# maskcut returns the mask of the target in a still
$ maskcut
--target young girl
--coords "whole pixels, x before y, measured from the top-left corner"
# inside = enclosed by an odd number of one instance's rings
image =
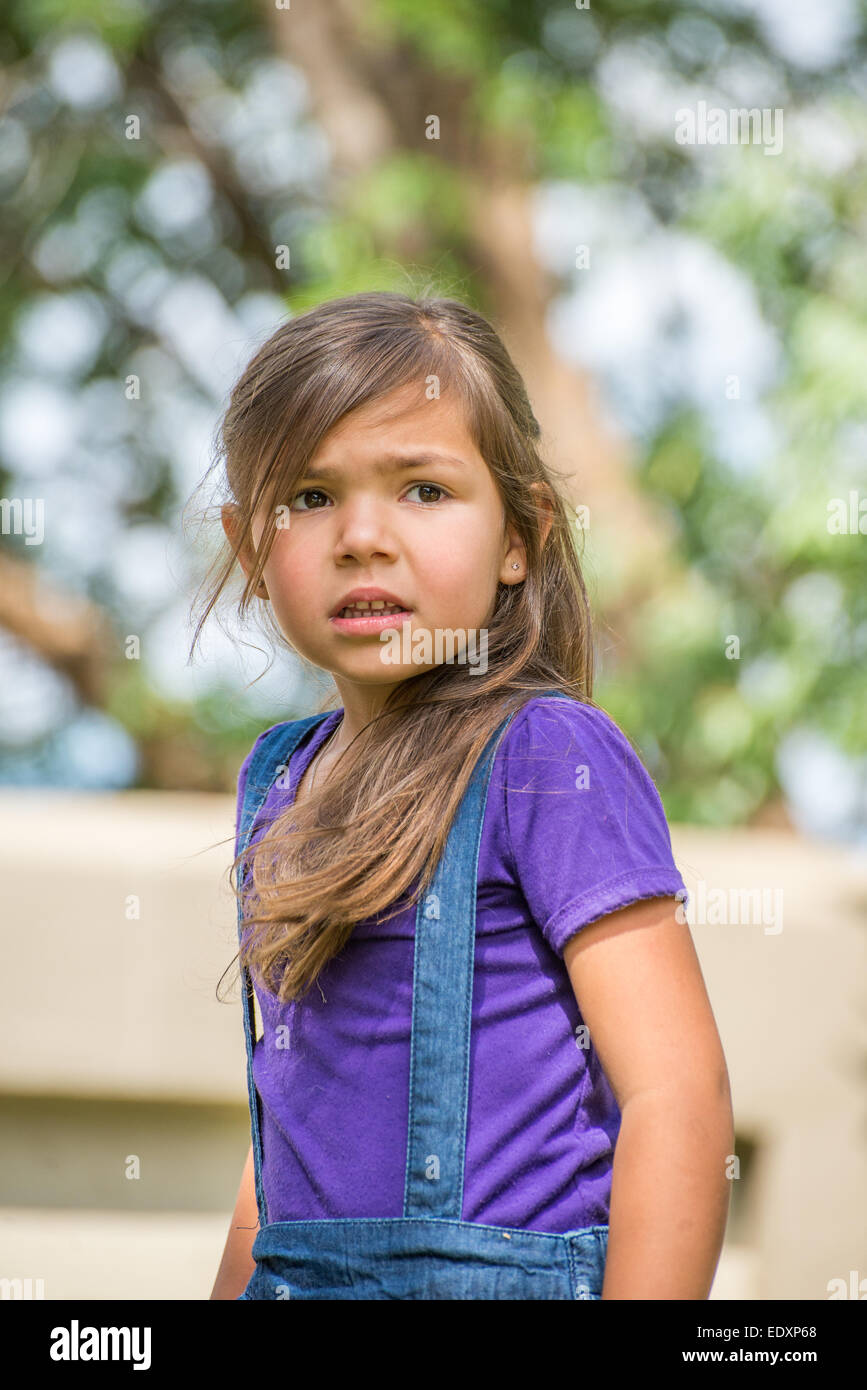
[[[260,598],[289,649],[333,677],[340,705],[265,730],[240,768],[235,860],[252,1141],[212,1299],[707,1299],[726,1226],[732,1121],[726,1064],[681,903],[685,896],[657,789],[624,734],[591,699],[593,636],[567,505],[540,455],[539,430],[519,374],[489,322],[457,301],[370,292],[326,303],[280,326],[236,383],[220,432],[230,497],[221,514],[230,548],[192,642],[238,562],[247,578],[240,612]],[[253,990],[264,1026],[256,1039]]]

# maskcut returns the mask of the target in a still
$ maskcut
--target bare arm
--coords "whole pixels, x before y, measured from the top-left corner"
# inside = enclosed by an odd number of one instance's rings
[[[228,1300],[237,1299],[243,1291],[255,1268],[255,1263],[251,1254],[251,1248],[258,1229],[258,1212],[255,1190],[255,1173],[252,1144],[251,1142],[240,1184],[236,1204],[219,1269],[209,1300]]]
[[[564,958],[581,1012],[621,1110],[621,1126],[614,1157],[603,1299],[696,1300],[708,1298],[722,1247],[730,1195],[725,1163],[734,1146],[731,1100],[725,1059],[688,925],[678,921],[673,898],[637,902],[582,929],[565,945]]]

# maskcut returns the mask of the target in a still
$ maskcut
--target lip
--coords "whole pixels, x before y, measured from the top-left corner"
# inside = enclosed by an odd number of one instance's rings
[[[405,610],[400,613],[392,613],[353,618],[333,618],[329,620],[332,626],[344,634],[361,636],[376,635],[390,628],[397,629],[411,619],[411,610]]]
[[[332,611],[329,621],[339,632],[361,636],[376,635],[390,628],[397,628],[410,619],[412,611],[399,597],[379,588],[366,587],[353,589],[339,601]],[[343,618],[338,616],[343,608],[357,601],[372,601],[382,600],[388,603],[400,605],[402,611],[398,613],[369,614],[363,617]]]

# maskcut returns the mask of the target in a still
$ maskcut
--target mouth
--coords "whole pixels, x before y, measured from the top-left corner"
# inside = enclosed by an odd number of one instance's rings
[[[375,634],[393,627],[399,627],[411,618],[413,610],[404,608],[400,605],[377,600],[368,602],[359,601],[343,608],[328,620],[339,631],[361,635]]]

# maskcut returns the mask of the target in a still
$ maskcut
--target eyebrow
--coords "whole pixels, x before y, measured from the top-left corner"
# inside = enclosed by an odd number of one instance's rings
[[[394,454],[384,456],[373,468],[375,474],[382,475],[390,471],[407,470],[412,468],[442,465],[452,465],[465,470],[469,467],[466,461],[450,454],[435,452],[421,452],[410,455]],[[340,480],[344,473],[344,469],[322,464],[309,467],[302,476],[306,479],[313,478]]]

